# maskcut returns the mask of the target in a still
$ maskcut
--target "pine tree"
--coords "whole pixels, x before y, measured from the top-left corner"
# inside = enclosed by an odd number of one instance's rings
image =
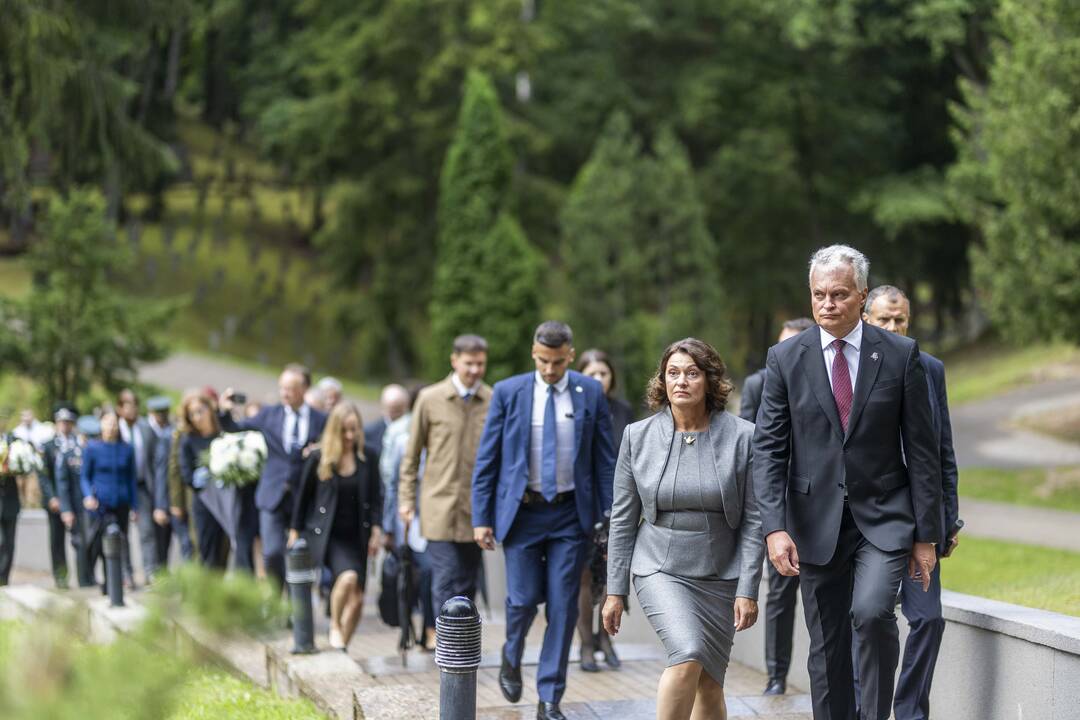
[[[470,72],[466,79],[457,130],[447,154],[440,181],[437,257],[431,311],[430,375],[437,376],[446,371],[446,359],[455,336],[465,333],[477,333],[489,339],[490,378],[497,379],[526,367],[528,340],[538,318],[542,260],[506,208],[512,176],[512,157],[496,92],[489,78],[478,72]]]

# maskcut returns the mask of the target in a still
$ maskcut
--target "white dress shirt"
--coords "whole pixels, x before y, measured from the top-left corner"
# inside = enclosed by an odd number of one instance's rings
[[[481,386],[481,382],[479,381],[470,388],[466,388],[455,372],[451,374],[451,380],[459,396],[464,399],[467,396],[474,396]]]
[[[845,341],[844,350],[844,357],[847,362],[853,392],[856,383],[858,371],[863,328],[861,319],[852,331],[842,339]],[[830,388],[832,387],[833,363],[837,352],[832,345],[836,338],[819,326],[820,336],[825,365],[829,380]]]
[[[569,375],[565,374],[555,386],[556,442],[556,479],[557,493],[567,492],[574,489],[573,461],[575,440],[575,427],[573,402],[570,394]],[[542,493],[543,440],[544,420],[549,386],[538,372],[535,373],[533,405],[531,425],[530,459],[528,489]]]
[[[303,403],[298,412],[293,410],[290,406],[284,405],[285,417],[283,431],[283,443],[287,453],[303,447],[307,444],[310,421],[310,407]],[[299,422],[298,443],[296,447],[291,447],[292,433],[297,422]]]
[[[132,446],[136,467],[136,476],[138,481],[145,481],[145,461],[143,445],[143,437],[141,433],[136,431],[135,427],[131,425],[124,419],[120,419],[119,426],[121,438],[124,442]]]

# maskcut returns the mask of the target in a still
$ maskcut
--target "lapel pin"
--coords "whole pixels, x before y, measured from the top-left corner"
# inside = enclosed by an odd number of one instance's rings
[[[876,351],[871,354],[871,359],[876,362],[879,358],[879,355]]]
[[[583,388],[580,386],[575,386],[575,391],[579,393],[581,393],[583,392]]]

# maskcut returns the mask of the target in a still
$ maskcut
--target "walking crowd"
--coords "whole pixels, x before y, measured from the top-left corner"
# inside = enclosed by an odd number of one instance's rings
[[[484,337],[465,333],[454,340],[446,379],[424,388],[385,387],[380,401],[382,416],[367,424],[332,377],[314,386],[308,369],[289,364],[279,378],[280,403],[259,407],[234,389],[189,391],[172,417],[169,398],[150,397],[145,418],[133,390],[119,392],[115,405],[81,417],[67,404],[56,409],[51,437],[25,418],[4,443],[27,442],[39,448],[43,461],[38,477],[49,520],[51,556],[57,585],[68,586],[65,538],[74,549],[78,585],[93,586],[104,527],[136,522],[146,582],[167,566],[172,543],[183,560],[258,574],[281,587],[287,549],[303,537],[324,574],[332,647],[345,649],[360,620],[370,557],[406,553],[419,568],[421,647],[433,649],[435,617],[445,600],[458,595],[474,599],[484,588],[484,553],[501,544],[506,564],[506,639],[501,651],[499,685],[508,702],[520,701],[526,636],[542,604],[546,623],[536,676],[539,720],[561,720],[572,636],[579,634],[583,672],[621,666],[614,647],[631,591],[669,656],[657,692],[658,718],[725,718],[724,681],[736,633],[756,623],[763,563],[767,555],[766,648],[770,695],[785,693],[799,591],[810,639],[809,673],[815,719],[927,719],[930,687],[943,632],[939,558],[950,556],[958,541],[957,481],[943,365],[907,337],[911,303],[896,286],[868,287],[869,260],[852,247],[836,245],[817,250],[809,264],[810,318],[786,321],[763,369],[745,380],[738,416],[727,411],[732,386],[720,353],[706,342],[688,337],[666,347],[644,392],[648,416],[616,396],[616,368],[600,349],[576,355],[571,327],[553,320],[537,327],[531,349],[535,369],[488,386],[484,381],[488,347]],[[222,433],[261,433],[267,451],[258,482],[225,493],[210,470],[209,447]],[[5,456],[0,471],[0,582],[8,582],[19,495]],[[896,603],[911,623],[899,681],[892,682],[900,657]],[[127,582],[134,584],[130,549],[125,554]]]

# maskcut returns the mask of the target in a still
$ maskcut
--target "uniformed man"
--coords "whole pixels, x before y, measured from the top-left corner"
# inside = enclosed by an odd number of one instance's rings
[[[89,555],[89,547],[86,536],[87,523],[80,483],[82,456],[82,450],[88,440],[96,438],[100,435],[100,422],[93,416],[80,416],[76,422],[77,442],[57,454],[55,462],[55,492],[59,500],[61,521],[68,531],[76,560],[77,581],[80,587],[91,587],[95,585],[92,566]]]
[[[76,414],[70,407],[62,404],[54,412],[55,435],[42,446],[44,470],[37,475],[41,493],[42,503],[47,512],[49,531],[51,567],[57,589],[67,589],[69,573],[65,548],[65,538],[66,530],[61,518],[61,504],[56,488],[57,458],[61,453],[78,445],[75,429]]]

